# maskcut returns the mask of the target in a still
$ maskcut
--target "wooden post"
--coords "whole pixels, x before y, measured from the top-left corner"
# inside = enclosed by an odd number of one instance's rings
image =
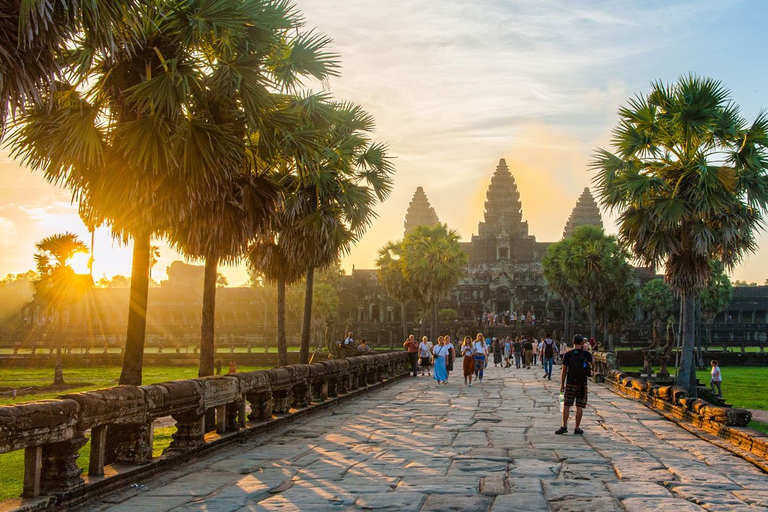
[[[40,494],[40,487],[42,464],[42,445],[25,448],[24,480],[23,483],[23,498],[37,498]]]
[[[89,466],[89,476],[103,476],[104,474],[106,443],[106,439],[107,425],[102,425],[91,429],[91,448]]]

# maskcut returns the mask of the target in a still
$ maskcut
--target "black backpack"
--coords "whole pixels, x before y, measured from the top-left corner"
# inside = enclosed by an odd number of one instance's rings
[[[581,384],[587,382],[590,372],[589,362],[583,350],[575,349],[569,352],[569,360],[567,376],[567,382],[570,384]]]
[[[548,358],[554,357],[554,341],[551,341],[549,344],[546,339],[544,342],[544,355],[547,359]]]

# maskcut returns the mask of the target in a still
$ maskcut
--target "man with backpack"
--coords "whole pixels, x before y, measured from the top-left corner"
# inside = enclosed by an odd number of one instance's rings
[[[543,361],[544,375],[549,380],[551,381],[554,362],[554,358],[557,351],[556,343],[551,338],[551,334],[546,332],[546,336],[542,343],[542,352],[541,356]]]
[[[576,405],[575,425],[574,434],[580,435],[584,433],[580,428],[583,410],[587,403],[587,396],[588,392],[587,385],[588,378],[591,372],[592,354],[583,349],[584,340],[581,335],[575,335],[573,339],[574,348],[563,356],[560,393],[564,393],[564,404],[561,427],[555,433],[559,435],[567,433],[567,425],[571,406]]]

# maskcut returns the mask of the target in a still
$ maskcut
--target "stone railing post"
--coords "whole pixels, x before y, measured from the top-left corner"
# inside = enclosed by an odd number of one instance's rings
[[[80,431],[74,438],[64,441],[48,444],[42,446],[39,489],[41,494],[50,494],[59,495],[81,489],[86,485],[81,477],[82,471],[77,464],[80,449],[85,445],[87,441]]]

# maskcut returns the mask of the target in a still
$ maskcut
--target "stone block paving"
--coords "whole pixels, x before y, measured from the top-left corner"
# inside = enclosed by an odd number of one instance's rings
[[[80,510],[175,511],[364,510],[387,511],[625,511],[672,510],[679,512],[702,510],[733,511],[768,510],[768,475],[740,458],[697,437],[636,402],[619,397],[606,388],[592,383],[583,425],[585,436],[553,434],[559,425],[558,383],[541,379],[541,370],[491,368],[483,384],[466,388],[458,374],[450,378],[448,386],[437,386],[430,378],[409,378],[241,445],[221,451],[148,481],[82,506]]]

